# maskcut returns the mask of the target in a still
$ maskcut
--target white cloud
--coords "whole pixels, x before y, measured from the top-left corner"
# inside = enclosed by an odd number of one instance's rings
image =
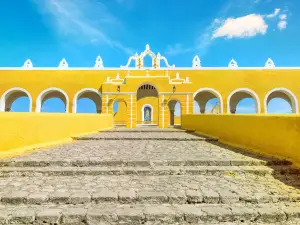
[[[283,14],[278,17],[282,20],[283,20],[287,19],[287,15],[285,14]]]
[[[281,9],[279,8],[277,8],[273,11],[275,12],[266,16],[268,18],[272,18],[276,17],[279,13]]]
[[[113,48],[118,48],[127,53],[132,55],[133,51],[120,43],[111,38],[108,32],[113,27],[121,27],[121,22],[108,10],[106,6],[99,1],[95,0],[32,0],[38,8],[39,12],[41,12],[45,19],[59,35],[63,37],[67,37],[71,40],[75,40],[84,41],[90,43],[98,43],[107,44]]]
[[[212,38],[224,37],[231,38],[240,38],[256,36],[256,35],[261,34],[263,35],[266,34],[268,26],[265,22],[262,15],[252,14],[246,16],[235,18],[229,18],[223,22],[219,28],[214,31]]]
[[[278,29],[281,30],[285,29],[287,26],[287,21],[283,20],[281,21],[277,24]]]

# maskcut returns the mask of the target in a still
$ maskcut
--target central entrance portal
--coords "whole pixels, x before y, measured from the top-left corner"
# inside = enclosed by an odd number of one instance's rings
[[[159,113],[158,104],[158,92],[156,88],[153,85],[149,84],[143,84],[138,88],[137,93],[137,109],[138,107],[137,114],[138,112],[137,119],[137,125],[152,125],[157,126],[158,124],[158,111]]]

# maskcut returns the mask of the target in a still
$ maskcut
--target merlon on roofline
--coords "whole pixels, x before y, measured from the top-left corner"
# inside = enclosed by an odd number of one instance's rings
[[[281,70],[300,70],[300,66],[296,67],[276,67],[272,59],[268,58],[263,67],[239,67],[237,62],[233,58],[229,63],[227,67],[202,67],[200,58],[197,55],[193,58],[191,67],[175,67],[175,65],[169,65],[168,60],[158,52],[156,56],[152,51],[147,43],[145,50],[139,55],[137,53],[129,58],[127,63],[125,66],[104,68],[103,59],[99,56],[97,57],[95,62],[94,67],[69,67],[69,66],[65,58],[63,58],[57,67],[34,67],[30,59],[26,60],[22,67],[0,67],[0,70],[268,70],[272,69]],[[144,67],[144,57],[148,55],[152,58],[152,67]],[[164,60],[166,67],[161,67],[160,62]],[[135,61],[135,67],[130,67],[131,61]]]

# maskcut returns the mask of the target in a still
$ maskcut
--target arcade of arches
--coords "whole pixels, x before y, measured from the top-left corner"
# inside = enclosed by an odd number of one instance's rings
[[[241,68],[237,67],[211,68],[202,67],[195,57],[190,68],[179,68],[169,65],[165,57],[153,53],[147,45],[145,52],[130,58],[126,66],[122,66],[118,68],[104,68],[101,60],[96,62],[95,68],[81,69],[62,67],[55,70],[51,68],[20,68],[0,69],[2,84],[0,88],[0,111],[5,112],[10,111],[15,112],[19,111],[30,112],[63,112],[67,113],[92,112],[85,109],[85,105],[81,102],[87,101],[92,104],[94,113],[113,114],[115,123],[133,127],[144,125],[156,125],[160,127],[166,127],[180,124],[180,116],[184,114],[202,113],[234,114],[245,113],[245,107],[242,103],[247,102],[248,112],[265,114],[274,112],[299,114],[298,100],[300,96],[300,91],[295,80],[299,80],[300,68]],[[145,68],[143,60],[145,56],[152,59],[152,68]],[[55,108],[50,109],[54,104],[47,103],[54,100],[59,101],[60,109]],[[285,107],[285,111],[280,111],[282,106],[277,102],[279,98]],[[129,67],[132,60],[136,61],[135,68]],[[164,60],[165,68],[160,67],[160,60]]]

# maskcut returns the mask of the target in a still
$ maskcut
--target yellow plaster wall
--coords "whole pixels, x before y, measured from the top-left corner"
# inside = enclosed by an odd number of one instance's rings
[[[115,112],[114,115],[114,124],[127,124],[128,117],[127,112],[127,106],[125,101],[119,100],[118,103],[118,112]]]
[[[219,138],[219,141],[226,144],[263,154],[275,156],[281,158],[287,159],[295,163],[295,165],[300,166],[300,116],[286,115],[182,115],[182,123],[181,127],[184,129],[191,129],[208,136]]]
[[[0,114],[0,130],[1,134],[0,137],[0,155],[13,149],[31,146],[36,146],[42,144],[64,140],[71,140],[72,136],[91,132],[95,132],[99,129],[107,129],[112,128],[112,124],[113,120],[112,115],[105,114],[101,115],[97,114],[84,114],[40,113],[21,113],[5,112]]]
[[[180,125],[181,123],[181,117],[179,116],[175,116],[174,119],[174,125]]]

